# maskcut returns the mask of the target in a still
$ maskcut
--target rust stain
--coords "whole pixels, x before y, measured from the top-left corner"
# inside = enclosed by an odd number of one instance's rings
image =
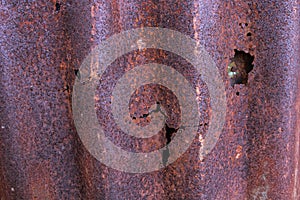
[[[28,179],[30,187],[31,185],[29,192],[31,195],[30,199],[42,199],[49,200],[54,198],[52,197],[51,196],[51,189],[50,191],[51,184],[51,180],[50,182],[51,177],[49,165],[48,161],[44,161],[46,162],[42,162],[34,166],[34,164],[30,170],[30,173]],[[37,174],[43,173],[43,176],[37,176]]]
[[[274,1],[207,0],[179,1],[154,0],[138,1],[86,1],[74,0],[44,1],[0,1],[0,93],[0,200],[21,199],[285,199],[300,200],[299,169],[300,143],[300,83],[299,60],[299,2],[294,0]],[[129,137],[117,128],[111,113],[112,90],[118,79],[126,72],[138,65],[154,62],[171,66],[186,77],[195,89],[201,114],[198,133],[188,151],[173,163],[162,170],[143,174],[131,174],[115,170],[107,167],[90,155],[79,139],[72,117],[71,95],[80,64],[94,46],[117,33],[139,27],[161,27],[178,31],[196,40],[198,45],[203,45],[215,62],[222,77],[226,90],[228,108],[225,127],[219,140],[213,151],[205,158],[199,159],[198,153],[205,139],[210,115],[210,96],[206,85],[188,62],[173,53],[155,49],[144,49],[145,43],[142,38],[135,42],[139,49],[119,58],[111,64],[99,83],[95,96],[95,107],[98,119],[106,131],[106,137],[127,151],[148,152],[161,147],[168,143],[176,135],[180,120],[180,111],[177,100],[173,93],[165,88],[155,85],[147,85],[135,91],[130,101],[129,110],[130,116],[135,123],[142,126],[151,122],[149,110],[153,104],[158,102],[171,117],[166,122],[159,134],[145,140]],[[236,53],[251,56],[251,62],[236,57]],[[97,77],[97,71],[92,71],[92,76]],[[251,70],[247,69],[246,63],[251,64]],[[161,163],[165,162],[162,154]]]

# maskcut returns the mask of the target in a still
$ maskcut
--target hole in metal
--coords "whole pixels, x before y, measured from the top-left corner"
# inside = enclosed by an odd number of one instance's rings
[[[231,61],[227,68],[227,72],[230,79],[231,86],[234,87],[235,84],[247,84],[248,78],[248,73],[253,69],[254,65],[253,64],[254,58],[255,57],[250,54],[243,51],[240,51],[236,49],[234,50],[235,54],[234,57],[230,59]]]
[[[169,159],[170,154],[169,150],[168,145],[171,141],[171,140],[173,137],[174,133],[176,133],[179,129],[178,127],[177,129],[167,126],[169,125],[165,124],[166,135],[165,136],[167,141],[166,142],[166,146],[162,153],[162,163],[165,167],[168,161],[168,157]]]
[[[55,11],[58,11],[56,12],[60,11],[61,5],[60,3],[56,2],[55,7]]]

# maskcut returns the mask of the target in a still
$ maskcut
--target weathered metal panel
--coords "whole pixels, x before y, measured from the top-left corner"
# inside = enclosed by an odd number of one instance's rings
[[[0,199],[183,199],[300,199],[299,172],[300,98],[299,45],[299,0],[272,1],[223,1],[219,0],[167,1],[148,0],[142,1],[114,1],[4,1],[0,1],[0,127]],[[221,135],[214,149],[203,160],[199,159],[199,149],[201,145],[199,134],[206,131],[209,124],[210,108],[210,95],[205,84],[189,62],[170,52],[155,49],[137,50],[119,58],[110,66],[97,90],[96,95],[99,100],[94,103],[98,119],[106,131],[106,136],[116,144],[129,151],[141,151],[148,152],[170,141],[178,124],[178,115],[174,114],[158,136],[143,141],[124,135],[117,129],[111,116],[110,95],[117,80],[129,69],[145,63],[156,62],[174,67],[199,89],[200,99],[201,122],[198,133],[189,149],[178,160],[159,171],[136,174],[123,172],[107,167],[92,156],[81,142],[75,127],[72,114],[72,96],[73,86],[80,66],[84,59],[95,46],[117,33],[141,27],[160,27],[178,31],[194,39],[205,48],[216,64],[225,86],[227,102],[226,122]],[[135,119],[146,114],[147,107],[134,99],[143,99],[144,104],[153,104],[152,96],[158,99],[164,107],[173,106],[167,114],[179,113],[178,103],[172,92],[154,85],[139,89],[133,98],[130,112]],[[253,68],[249,71],[245,67],[253,64]],[[143,117],[138,123],[147,123]],[[240,78],[234,72],[240,73]]]

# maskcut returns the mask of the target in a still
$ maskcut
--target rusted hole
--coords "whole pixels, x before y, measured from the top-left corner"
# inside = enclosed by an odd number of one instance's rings
[[[169,159],[170,154],[167,144],[169,144],[170,143],[174,133],[175,133],[179,130],[178,128],[176,129],[168,126],[166,122],[165,124],[165,128],[166,134],[165,136],[167,141],[166,142],[166,146],[162,153],[162,162],[165,167],[168,161],[168,157]]]
[[[243,52],[245,51],[240,51],[235,49],[234,51],[235,53],[234,57],[230,59],[231,61],[227,68],[228,75],[230,79],[231,86],[234,87],[235,84],[247,84],[248,78],[248,73],[252,70],[254,66],[253,65],[254,56],[252,56],[248,53]]]
[[[165,144],[169,144],[170,143],[174,133],[175,133],[179,130],[171,127],[170,127],[166,124],[165,123],[166,135],[167,143]]]
[[[243,29],[248,26],[248,23],[239,23],[239,26]]]
[[[61,5],[59,2],[56,2],[55,7],[55,11],[58,11],[56,12],[60,11]]]
[[[78,69],[76,69],[74,70],[75,76],[77,76],[78,79],[80,79],[80,73]]]
[[[202,127],[200,126],[207,126],[208,124],[209,123],[204,123],[203,125],[202,123],[198,126]]]

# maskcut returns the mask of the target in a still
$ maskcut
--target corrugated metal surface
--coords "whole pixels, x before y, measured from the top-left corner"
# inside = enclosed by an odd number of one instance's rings
[[[299,172],[300,96],[299,47],[299,0],[270,1],[242,1],[238,0],[224,1],[201,0],[187,1],[160,1],[156,0],[134,1],[15,1],[1,0],[0,5],[0,90],[0,199],[180,199],[300,199]],[[213,151],[201,162],[198,155],[201,144],[197,136],[187,152],[176,161],[160,171],[138,174],[126,173],[109,168],[97,161],[84,147],[76,131],[72,115],[72,94],[76,71],[93,47],[116,33],[140,27],[161,27],[178,31],[196,40],[205,47],[216,64],[224,82],[227,100],[227,111],[225,127]],[[207,89],[187,61],[171,53],[155,49],[134,51],[116,60],[105,74],[104,83],[99,85],[97,92],[101,102],[95,104],[98,119],[107,130],[107,136],[115,143],[128,150],[132,150],[135,143],[141,151],[150,151],[153,145],[163,145],[170,139],[166,130],[162,130],[161,136],[142,142],[111,131],[114,123],[109,116],[111,112],[103,109],[114,84],[122,75],[125,69],[134,65],[155,62],[172,66],[180,65],[183,73],[202,88],[200,105],[204,107],[210,99]],[[237,51],[254,57],[253,68],[249,73],[245,71],[241,81],[229,78],[227,66],[234,61],[239,71],[241,66],[251,64],[245,59],[239,57]],[[171,92],[166,91],[156,97],[161,99],[163,105],[173,105],[176,111],[176,100]],[[144,98],[147,103],[152,93],[161,91],[155,86],[149,86],[146,92],[138,91],[136,97]],[[203,108],[202,118],[203,126],[199,131],[206,132],[209,121],[209,108]],[[133,102],[132,112],[139,116],[144,114],[138,102]],[[176,118],[170,121],[176,127]]]

